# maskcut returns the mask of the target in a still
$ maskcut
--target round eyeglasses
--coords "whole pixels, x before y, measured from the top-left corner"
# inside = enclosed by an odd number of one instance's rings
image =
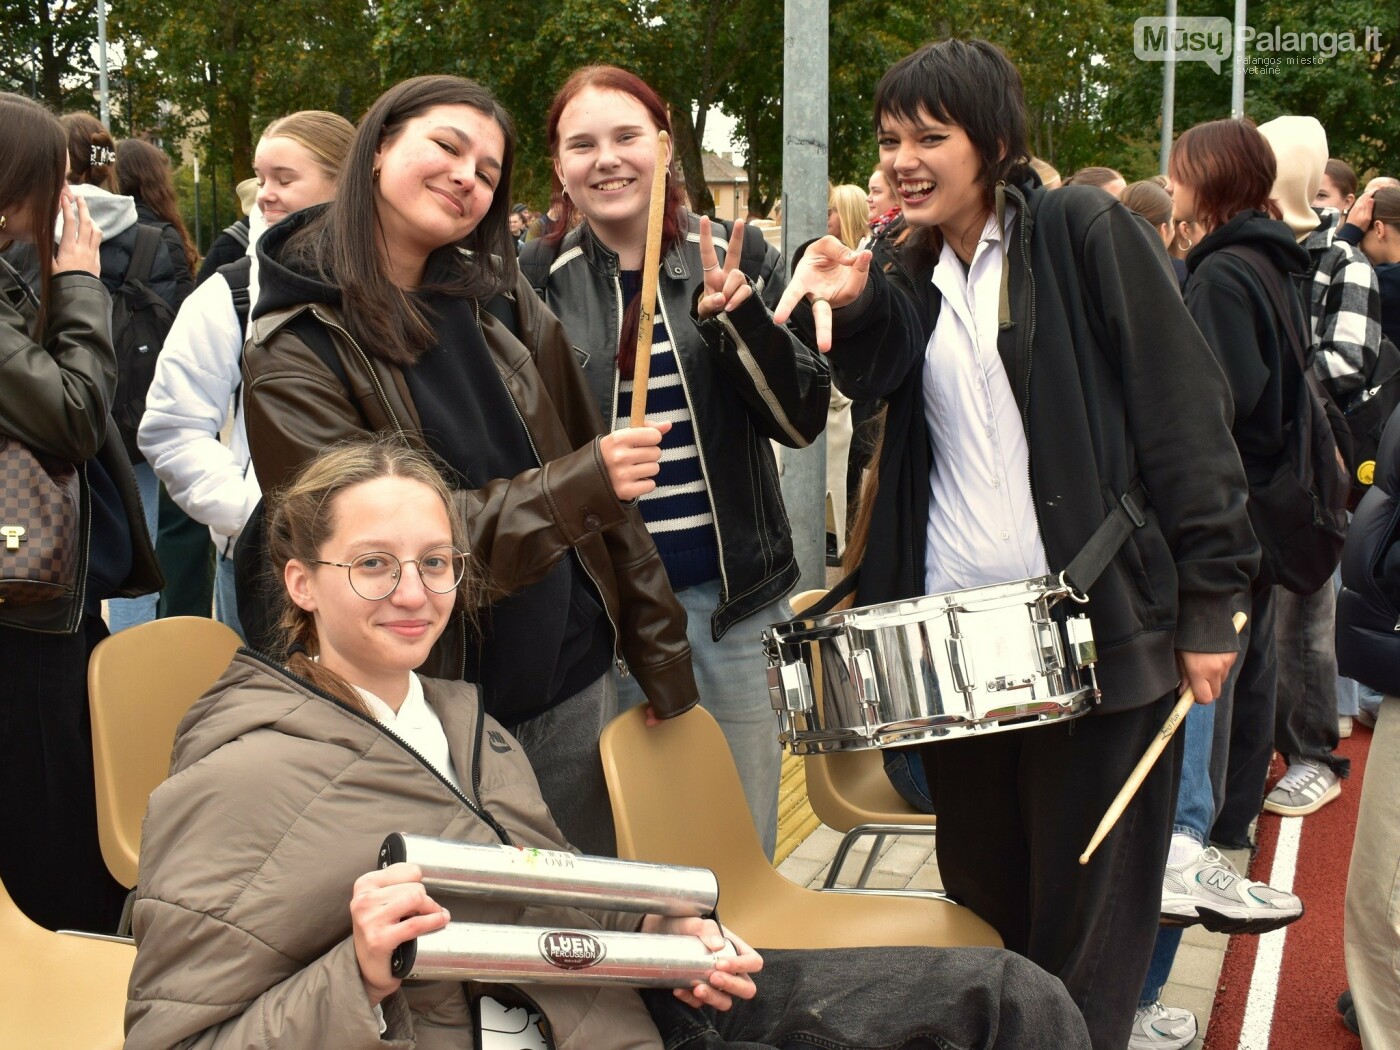
[[[310,559],[311,564],[346,568],[350,584],[355,593],[366,600],[375,601],[386,599],[395,591],[401,580],[404,566],[415,564],[424,588],[435,593],[444,594],[453,592],[462,581],[466,568],[466,555],[455,547],[445,545],[432,548],[416,558],[403,561],[386,552],[371,552],[359,555],[349,563]]]

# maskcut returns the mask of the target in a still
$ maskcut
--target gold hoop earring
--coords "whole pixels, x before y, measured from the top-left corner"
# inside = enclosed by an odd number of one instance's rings
[[[372,169],[372,179],[377,180],[380,175],[380,168],[376,167]]]
[[[1182,238],[1183,243],[1180,248],[1181,251],[1189,251],[1193,245],[1192,239]]]
[[[0,214],[0,230],[4,230],[6,226],[7,222],[7,218],[4,214]]]

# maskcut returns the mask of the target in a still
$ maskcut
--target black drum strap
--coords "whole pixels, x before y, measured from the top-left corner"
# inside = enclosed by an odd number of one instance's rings
[[[1146,524],[1144,512],[1147,502],[1146,487],[1139,481],[1124,495],[1064,571],[1064,580],[1080,594],[1086,594],[1112,560],[1132,532]],[[824,615],[855,591],[859,579],[860,565],[844,577],[819,600],[801,614],[803,619]]]

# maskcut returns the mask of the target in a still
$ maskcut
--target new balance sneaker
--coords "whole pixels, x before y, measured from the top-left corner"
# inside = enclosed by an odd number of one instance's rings
[[[1262,934],[1289,924],[1303,915],[1303,904],[1297,896],[1242,877],[1216,848],[1204,848],[1195,858],[1180,865],[1168,865],[1164,874],[1161,923],[1168,926],[1202,925],[1212,932]]]
[[[1329,767],[1313,760],[1304,759],[1290,765],[1286,773],[1266,797],[1263,807],[1264,811],[1286,816],[1304,816],[1314,812],[1341,795],[1340,777]]]
[[[1195,1040],[1198,1030],[1197,1018],[1188,1010],[1179,1008],[1167,1008],[1158,1000],[1146,1006],[1141,1006],[1137,1009],[1127,1050],[1181,1050]]]

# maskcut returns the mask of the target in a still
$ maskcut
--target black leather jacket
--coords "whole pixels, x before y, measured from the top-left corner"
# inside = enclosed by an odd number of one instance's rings
[[[781,253],[767,246],[757,273],[748,274],[757,293],[733,312],[700,322],[693,307],[703,282],[698,217],[690,215],[685,239],[662,259],[657,309],[676,352],[688,404],[696,425],[697,442],[716,529],[722,580],[721,599],[711,618],[712,637],[717,641],[731,626],[788,593],[799,579],[788,518],[782,499],[770,439],[790,447],[805,447],[824,429],[830,394],[829,370],[821,354],[806,347],[792,332],[771,322],[771,312],[787,284]],[[527,243],[521,265],[550,309],[561,319],[606,421],[615,419],[618,382],[617,355],[623,306],[617,256],[594,237],[585,223],[565,237],[551,263],[551,248],[540,240]],[[722,228],[716,230],[716,249],[723,259],[726,238]],[[548,265],[546,280],[537,279]]]
[[[34,449],[81,465],[95,459],[114,480],[125,512],[133,549],[130,570],[112,597],[136,597],[158,590],[163,584],[129,460],[109,413],[116,377],[115,355],[110,338],[110,300],[100,281],[86,273],[69,272],[53,276],[47,331],[41,343],[30,337],[36,304],[23,279],[12,267],[0,259],[0,432],[17,436]],[[80,627],[85,602],[91,517],[87,510],[91,498],[86,465],[81,473],[82,534],[79,540],[82,555],[81,584],[71,599],[0,610],[0,624],[46,633],[72,634]]]

